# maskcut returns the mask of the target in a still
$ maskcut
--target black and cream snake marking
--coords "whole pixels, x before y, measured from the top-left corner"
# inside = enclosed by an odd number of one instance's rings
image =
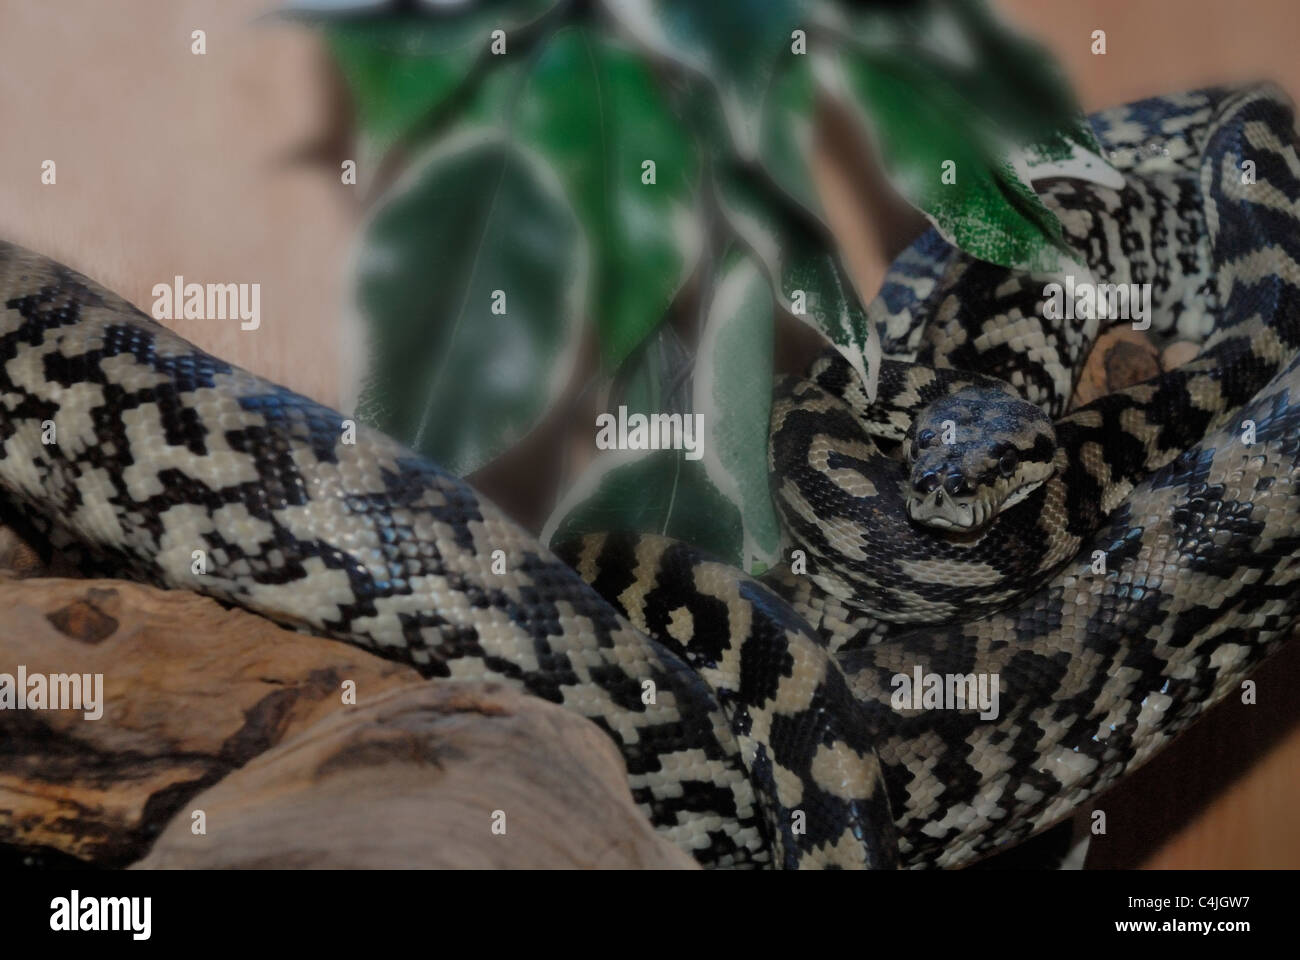
[[[927,234],[898,260],[872,310],[888,354],[877,404],[868,407],[841,363],[821,362],[810,380],[782,383],[773,418],[774,483],[793,544],[808,553],[808,577],[781,570],[762,584],[677,542],[622,534],[593,537],[567,548],[568,567],[462,481],[370,430],[344,444],[341,415],[204,353],[76,272],[7,244],[0,248],[0,486],[12,517],[25,510],[37,531],[101,569],[200,592],[413,665],[428,677],[504,680],[591,717],[620,745],[634,796],[657,827],[707,865],[956,866],[1050,824],[1160,748],[1291,633],[1300,603],[1293,582],[1300,549],[1300,406],[1290,391],[1300,387],[1300,170],[1289,104],[1271,87],[1162,97],[1098,115],[1093,125],[1128,184],[1122,191],[1064,180],[1041,185],[1096,281],[1153,283],[1155,327],[1204,341],[1198,361],[1067,414],[1070,384],[1098,324],[1045,321],[1039,309],[1043,281],[968,259]],[[894,710],[891,676],[930,673],[999,675],[1000,713],[982,720],[975,710]],[[958,451],[921,444],[925,400],[943,401],[966,434]],[[947,516],[948,531],[930,530],[909,517],[920,519]],[[1005,379],[1025,406],[1000,387],[963,371]],[[1055,434],[1049,469],[1037,434]],[[508,573],[493,574],[493,551],[504,551]],[[193,573],[193,551],[205,551],[208,572]],[[1241,182],[1244,159],[1256,164],[1256,183]],[[958,505],[923,502],[942,488]],[[986,402],[1012,405],[994,417],[981,412]],[[48,421],[58,442],[41,442]]]

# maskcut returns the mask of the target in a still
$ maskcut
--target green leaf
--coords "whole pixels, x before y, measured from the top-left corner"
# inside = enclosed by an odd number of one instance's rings
[[[694,266],[701,240],[695,193],[700,169],[693,142],[670,108],[646,63],[627,49],[583,26],[558,31],[541,53],[519,98],[511,129],[513,137],[546,158],[561,179],[584,227],[593,252],[592,303],[602,356],[608,369],[615,369],[659,323]],[[644,163],[654,162],[655,183],[643,183]]]
[[[918,0],[907,5],[841,9],[837,4],[817,7],[817,22],[844,40],[840,59],[845,85],[875,133],[886,163],[902,193],[931,218],[945,238],[978,257],[1011,267],[1053,269],[1061,264],[1061,226],[1028,186],[1034,176],[1073,176],[1115,186],[1118,176],[1107,164],[1060,71],[1042,48],[1016,33],[979,0]],[[943,183],[943,163],[955,164],[956,183]]]
[[[934,76],[903,57],[884,53],[840,59],[850,90],[867,112],[888,169],[899,191],[933,221],[945,238],[973,256],[1005,266],[1052,271],[1061,264],[1062,232],[1059,221],[1022,180],[1008,160],[993,156],[982,145],[979,135],[964,118],[963,99]]]
[[[915,0],[907,5],[871,5],[842,9],[838,4],[818,7],[818,20],[852,41],[852,46],[870,56],[884,54],[904,59],[963,100],[965,125],[979,136],[996,132],[1064,160],[1071,152],[1076,143],[1097,154],[1099,147],[1062,73],[1045,49],[1015,31],[980,0]],[[917,95],[929,95],[923,87]]]
[[[604,6],[641,42],[660,55],[686,65],[710,78],[722,100],[725,116],[738,152],[745,157],[753,157],[757,149],[759,120],[763,100],[781,57],[790,53],[792,31],[799,26],[811,0],[729,0],[725,2],[694,0],[604,0]]]
[[[818,331],[845,356],[861,377],[868,396],[874,398],[879,374],[881,350],[878,332],[870,320],[829,236],[795,215],[741,172],[732,168],[719,177],[719,199],[725,215],[738,236],[756,255],[782,308]]]
[[[741,510],[743,568],[756,574],[777,561],[781,532],[770,492],[767,457],[773,371],[773,300],[768,282],[750,257],[734,256],[728,260],[713,294],[695,365],[695,409],[703,413],[707,439],[702,462],[715,487]]]
[[[961,0],[956,4],[936,6],[938,17],[950,16],[953,29],[965,35],[970,49],[966,61],[933,67],[951,77],[951,86],[964,92],[967,100],[989,118],[990,126],[1004,130],[1045,160],[1066,161],[1081,150],[1100,156],[1100,147],[1061,70],[1045,48],[1019,34],[980,0]]]
[[[732,565],[741,565],[743,538],[740,514],[736,506],[717,490],[700,461],[686,460],[682,451],[671,450],[649,451],[617,450],[600,455],[571,488],[542,531],[543,543],[560,543],[583,534],[616,530],[658,533],[693,544]]]
[[[363,232],[357,287],[358,305],[370,333],[372,349],[358,412],[362,419],[395,436],[455,473],[466,475],[496,456],[539,421],[570,373],[585,306],[587,251],[575,214],[541,161],[497,136],[480,132],[445,142],[414,168],[381,204]],[[504,313],[495,312],[497,290],[505,292]]]
[[[632,412],[651,413],[681,406],[684,387],[689,378],[694,357],[670,324],[662,324],[620,369],[610,385],[610,406],[624,405]]]
[[[544,541],[562,541],[580,534],[613,530],[668,534],[756,574],[776,561],[781,535],[768,484],[767,453],[773,366],[773,301],[767,281],[752,259],[735,252],[725,260],[717,285],[711,291],[707,316],[693,368],[692,412],[680,413],[681,403],[673,391],[686,368],[674,335],[666,327],[630,359],[607,406],[614,417],[666,413],[696,417],[700,439],[694,456],[682,451],[611,450],[601,453],[568,493],[543,530]]]
[[[488,53],[492,30],[503,29],[509,33],[534,21],[556,4],[556,0],[491,0],[470,5],[466,10],[432,16],[391,15],[326,22],[326,41],[351,93],[362,132],[374,152],[382,154],[452,95],[469,77],[474,64]]]
[[[788,53],[778,65],[771,85],[764,99],[760,119],[758,149],[758,161],[773,181],[814,216],[824,220],[824,213],[812,173],[810,163],[814,150],[817,90],[813,67],[815,54],[795,55]]]

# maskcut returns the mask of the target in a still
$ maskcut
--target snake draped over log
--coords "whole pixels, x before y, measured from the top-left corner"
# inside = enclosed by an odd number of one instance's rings
[[[373,430],[342,443],[344,416],[205,353],[80,274],[15,246],[0,243],[0,495],[7,519],[94,570],[192,590],[411,665],[428,677],[506,682],[590,717],[622,750],[633,796],[654,825],[707,866],[957,866],[1044,828],[1145,760],[1231,689],[1295,627],[1300,553],[1300,364],[1300,169],[1290,104],[1272,86],[1201,91],[1141,101],[1091,118],[1123,187],[1059,178],[1035,184],[1061,220],[1080,275],[1096,283],[1150,285],[1152,330],[1200,342],[1195,362],[1067,413],[1074,378],[1103,321],[1096,314],[1068,320],[1043,308],[1048,277],[981,263],[927,232],[896,261],[869,312],[886,351],[874,400],[836,353],[776,389],[770,450],[773,490],[790,543],[807,557],[806,575],[782,567],[760,582],[677,541],[625,532],[590,536],[552,553],[464,482]],[[894,706],[897,676],[993,677],[1000,690],[996,712]]]

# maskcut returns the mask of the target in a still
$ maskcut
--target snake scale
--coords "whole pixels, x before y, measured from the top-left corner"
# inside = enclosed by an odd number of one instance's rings
[[[592,718],[621,748],[633,796],[656,827],[707,866],[956,866],[1045,828],[1154,753],[1287,637],[1297,619],[1300,447],[1300,229],[1300,169],[1289,103],[1271,87],[1157,97],[1095,116],[1092,125],[1126,183],[1123,189],[1061,179],[1037,184],[1094,279],[1152,284],[1154,329],[1200,340],[1201,356],[1186,367],[1067,413],[1071,383],[1100,323],[1044,320],[1042,280],[970,259],[927,233],[897,260],[870,311],[886,350],[875,404],[834,357],[779,385],[772,426],[773,485],[792,544],[808,553],[808,576],[784,568],[760,582],[672,540],[614,532],[563,547],[564,563],[465,483],[373,430],[342,443],[342,415],[206,354],[78,273],[11,245],[0,245],[0,484],[8,518],[99,569],[205,594],[412,665],[427,677],[508,682]],[[924,671],[1000,677],[1000,712],[986,720],[973,710],[895,709],[892,676]],[[944,450],[924,425],[937,416],[973,434]],[[1242,183],[1242,160],[1256,163],[1257,182]],[[193,550],[208,555],[207,572],[194,573]],[[57,426],[57,443],[41,442],[48,420]],[[493,572],[493,551],[505,555],[506,574]]]

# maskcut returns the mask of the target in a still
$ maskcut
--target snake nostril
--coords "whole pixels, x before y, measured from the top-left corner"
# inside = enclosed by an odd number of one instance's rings
[[[915,489],[922,493],[927,494],[935,490],[940,484],[940,478],[936,472],[932,470],[926,472],[913,482]]]
[[[954,496],[963,496],[970,493],[971,489],[964,476],[958,473],[949,473],[944,481],[944,487],[948,493]]]

